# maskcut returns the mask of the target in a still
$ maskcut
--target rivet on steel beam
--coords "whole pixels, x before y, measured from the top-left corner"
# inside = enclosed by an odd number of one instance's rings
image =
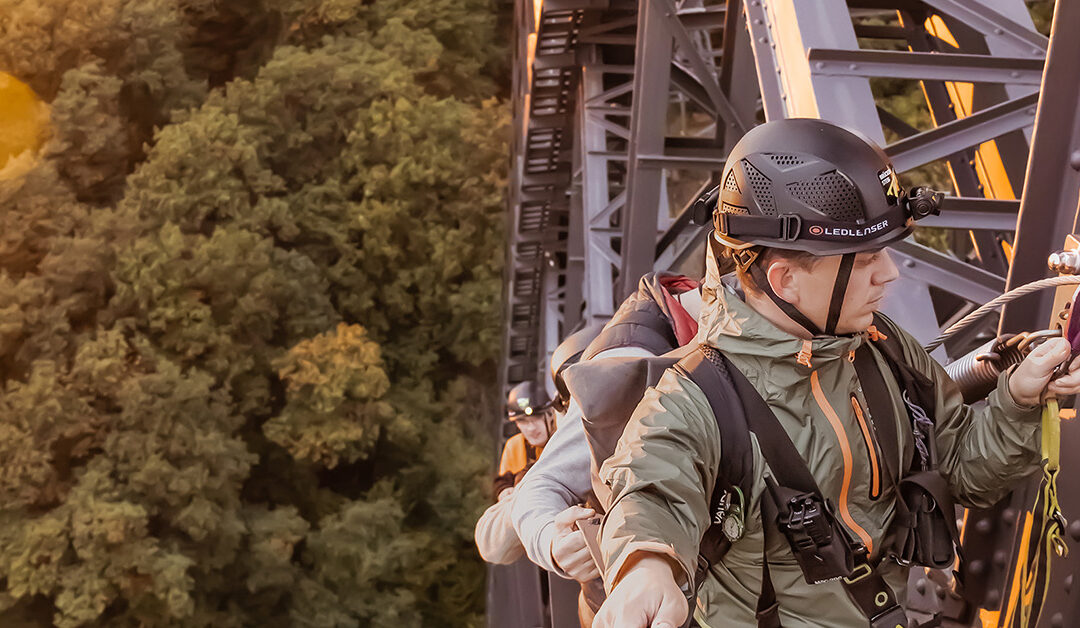
[[[919,595],[925,595],[927,586],[927,580],[924,578],[919,578],[916,584],[916,589]]]
[[[1002,35],[1004,32],[1002,28],[999,27],[994,29],[994,33],[997,35]]]
[[[1026,113],[1030,116],[1035,116],[1037,111],[1037,107],[1031,107],[1027,109]]]
[[[993,562],[995,566],[999,567],[1003,567],[1007,564],[1008,558],[1008,554],[1003,550],[996,550],[993,556]]]
[[[1054,614],[1051,619],[1050,623],[1052,628],[1064,628],[1064,621],[1062,613],[1059,612]]]
[[[1035,55],[1042,56],[1044,51],[1042,49],[1038,48],[1032,48],[1032,54]]]
[[[938,587],[936,590],[936,595],[939,599],[944,600],[946,596],[946,590],[943,588]]]
[[[762,19],[758,18],[757,17],[754,21],[754,23],[760,25],[764,23]]]
[[[979,575],[985,572],[985,561],[977,559],[976,560],[972,560],[968,566],[968,571],[973,575]]]
[[[768,42],[768,38],[766,37],[761,37],[760,39],[759,37],[759,42],[763,43],[767,43]]]
[[[996,608],[999,604],[1001,600],[1001,594],[999,590],[995,589],[989,591],[986,597],[986,608]]]
[[[907,268],[914,268],[916,265],[915,261],[910,259],[906,259],[905,261],[904,259],[903,265]]]
[[[1020,75],[1021,74],[1017,71],[1012,71],[1009,75],[1013,78],[1018,78]]]
[[[853,71],[857,69],[858,67],[858,65],[854,63],[848,65],[849,69],[849,70]]]
[[[980,533],[985,534],[990,533],[992,525],[990,519],[986,518],[978,520],[975,526],[976,531]]]
[[[1065,578],[1064,585],[1064,589],[1067,594],[1071,592],[1073,581],[1074,575],[1070,574]]]
[[[816,69],[824,69],[827,65],[823,62],[818,61],[815,65]]]
[[[1073,151],[1070,155],[1070,160],[1069,162],[1071,167],[1076,170],[1080,170],[1080,150],[1076,150],[1078,151]]]

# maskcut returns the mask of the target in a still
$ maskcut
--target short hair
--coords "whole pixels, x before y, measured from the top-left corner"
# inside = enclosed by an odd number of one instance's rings
[[[799,268],[805,270],[813,270],[814,266],[820,261],[821,257],[808,252],[795,250],[766,247],[762,247],[754,263],[759,265],[765,271],[773,261],[782,260],[787,261]],[[757,284],[748,268],[744,269],[736,268],[737,276],[744,291],[748,291],[758,294],[763,294],[763,290]],[[727,249],[729,255],[731,250]]]

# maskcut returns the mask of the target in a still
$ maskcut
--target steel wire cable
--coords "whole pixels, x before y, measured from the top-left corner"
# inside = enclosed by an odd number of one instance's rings
[[[948,339],[971,326],[987,314],[1004,304],[1043,289],[1065,285],[1080,285],[1080,275],[1068,275],[1048,278],[1029,283],[998,296],[975,310],[950,327],[923,348],[928,352],[933,351]]]

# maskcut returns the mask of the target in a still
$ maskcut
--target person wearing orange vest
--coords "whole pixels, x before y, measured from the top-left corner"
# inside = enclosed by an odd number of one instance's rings
[[[504,444],[497,476],[494,483],[495,504],[488,508],[478,521],[473,535],[479,551],[485,561],[496,564],[509,564],[523,557],[525,551],[510,520],[511,497],[515,486],[539,457],[554,430],[555,412],[545,390],[531,382],[523,382],[514,387],[509,393],[507,401],[507,418],[520,430]]]

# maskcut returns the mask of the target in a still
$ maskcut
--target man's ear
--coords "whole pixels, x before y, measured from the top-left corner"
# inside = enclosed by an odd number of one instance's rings
[[[785,259],[778,259],[770,263],[766,271],[766,276],[775,294],[785,301],[797,307],[799,292],[797,288],[798,278],[794,272],[794,266]]]

